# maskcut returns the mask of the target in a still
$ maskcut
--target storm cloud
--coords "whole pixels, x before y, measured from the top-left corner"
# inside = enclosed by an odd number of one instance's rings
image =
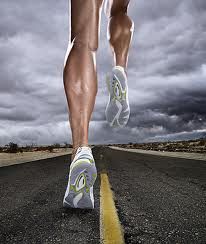
[[[128,67],[129,89],[129,96],[131,107],[131,115],[128,125],[124,129],[110,128],[106,121],[104,112],[108,97],[105,80],[105,75],[110,71],[113,64],[111,51],[106,36],[107,20],[103,12],[102,17],[99,49],[97,55],[98,85],[98,92],[94,111],[90,125],[90,143],[109,143],[138,142],[186,139],[201,137],[206,135],[206,0],[194,0],[172,1],[168,0],[136,1],[131,1],[128,13],[135,23],[135,30],[131,46]],[[12,141],[22,144],[28,144],[32,143],[45,144],[71,142],[71,134],[68,119],[67,105],[63,87],[62,74],[65,53],[67,48],[69,35],[69,6],[68,1],[13,0],[9,1],[3,0],[0,5],[0,144],[5,144]]]

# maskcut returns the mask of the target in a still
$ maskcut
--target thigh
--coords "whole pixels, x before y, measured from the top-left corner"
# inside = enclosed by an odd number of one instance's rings
[[[108,17],[109,15],[109,17],[121,12],[127,12],[127,10],[130,0],[106,0],[105,7],[105,12]]]
[[[82,43],[89,45],[92,49],[97,47],[98,43],[99,21],[100,12],[102,3],[103,0],[71,0],[71,41]]]

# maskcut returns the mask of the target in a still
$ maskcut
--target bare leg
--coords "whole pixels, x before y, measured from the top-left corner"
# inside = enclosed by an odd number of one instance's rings
[[[130,1],[131,0],[108,0],[107,2],[106,9],[107,15],[108,15],[110,19],[108,27],[109,41],[114,54],[114,62],[116,66],[121,66],[125,68],[126,68],[127,64],[128,57],[128,53],[131,40],[133,31],[133,24],[132,20],[128,17],[127,12],[128,5]]]
[[[129,48],[132,36],[133,30],[133,23],[127,14],[127,10],[130,0],[107,0],[105,7],[106,14],[109,18],[108,31],[108,36],[111,47],[113,52],[114,58],[114,66],[112,70],[111,75],[107,77],[107,84],[109,93],[109,97],[105,112],[106,118],[110,126],[119,127],[124,127],[128,123],[130,114],[130,109],[128,95],[127,75],[126,71],[128,56]]]
[[[102,0],[71,0],[71,41],[73,44],[65,64],[63,76],[65,91],[68,103],[70,125],[71,125],[73,145],[73,157],[78,146],[88,146],[88,133],[89,123],[94,106],[97,89],[97,82],[95,53],[98,47],[99,16],[100,10],[101,10]]]

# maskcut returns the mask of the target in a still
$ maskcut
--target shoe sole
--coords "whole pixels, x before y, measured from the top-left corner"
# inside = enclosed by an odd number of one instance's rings
[[[74,208],[93,209],[94,207],[93,186],[96,180],[97,176],[97,172],[95,164],[95,162],[91,160],[87,159],[81,159],[76,162],[75,161],[75,166],[71,168],[69,175],[69,180],[63,201],[63,206],[67,208]]]
[[[113,127],[118,127],[122,128],[126,125],[128,121],[127,120],[124,124],[120,124],[119,121],[119,119],[122,114],[122,107],[121,103],[117,100],[115,100],[116,104],[116,105],[118,108],[118,110],[116,114],[114,114],[113,119],[110,123],[108,120],[110,126]],[[110,89],[111,77],[109,76],[106,77],[106,82],[109,94],[109,96],[105,112],[106,117],[107,119],[107,112],[108,108],[110,105],[110,101],[114,99],[112,96]],[[127,99],[126,100],[127,108],[130,112],[130,108],[128,98],[128,86],[126,89],[126,95]],[[119,87],[122,87],[121,83],[118,78],[117,80],[116,80],[119,85]],[[116,76],[116,74],[114,70],[112,73],[112,77]],[[126,76],[125,79],[126,80],[127,80]]]

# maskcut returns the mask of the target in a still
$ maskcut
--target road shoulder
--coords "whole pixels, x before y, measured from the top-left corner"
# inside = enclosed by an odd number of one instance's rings
[[[180,158],[196,160],[206,161],[206,154],[198,153],[194,153],[178,152],[174,152],[158,151],[154,151],[138,149],[131,149],[118,147],[114,146],[110,146],[110,148],[117,150],[132,152],[136,153],[147,154],[161,156],[171,157]]]
[[[63,151],[57,152],[40,152],[26,152],[13,154],[11,153],[0,153],[0,167],[10,166],[13,165],[25,163],[40,160],[50,158],[71,154],[71,149],[68,149]]]

